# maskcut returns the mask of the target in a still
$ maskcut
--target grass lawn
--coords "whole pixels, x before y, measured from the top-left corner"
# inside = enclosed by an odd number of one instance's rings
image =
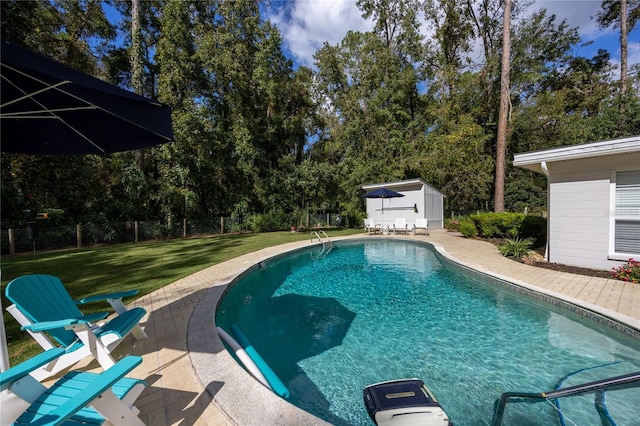
[[[10,360],[13,365],[38,353],[42,350],[5,310],[9,303],[4,296],[4,287],[13,279],[21,275],[34,273],[54,275],[60,278],[73,299],[77,299],[91,295],[134,289],[141,290],[136,297],[141,297],[175,281],[212,265],[267,247],[312,238],[309,232],[275,232],[252,234],[228,234],[196,238],[144,242],[42,253],[38,253],[36,260],[31,252],[2,259],[2,305],[9,349]],[[106,302],[82,306],[83,314],[107,310],[111,307]],[[355,229],[332,229],[327,232],[333,237],[355,234],[362,231]],[[131,302],[132,298],[124,303]]]

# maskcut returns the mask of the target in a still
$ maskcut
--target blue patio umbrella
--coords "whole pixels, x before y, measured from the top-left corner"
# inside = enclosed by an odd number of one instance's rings
[[[368,192],[360,196],[366,198],[380,198],[382,203],[383,203],[385,198],[391,198],[404,197],[404,194],[393,191],[383,187],[372,191]],[[382,205],[382,213],[384,213],[384,203]]]
[[[173,140],[171,117],[171,108],[154,100],[135,94],[83,73],[12,42],[0,40],[0,128],[0,152],[5,153],[67,155],[84,154],[102,154],[146,148]],[[0,317],[0,372],[9,368],[9,362],[4,322]]]
[[[173,140],[170,107],[102,81],[12,42],[2,40],[0,47],[1,59],[0,63],[1,79],[0,92],[1,146],[3,153],[72,155],[77,154],[101,154],[145,148]]]

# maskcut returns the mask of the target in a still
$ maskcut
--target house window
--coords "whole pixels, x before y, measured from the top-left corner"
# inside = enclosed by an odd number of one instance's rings
[[[616,172],[615,202],[615,232],[614,249],[615,253],[623,253],[633,255],[640,254],[640,170],[634,170],[632,171],[620,171]]]

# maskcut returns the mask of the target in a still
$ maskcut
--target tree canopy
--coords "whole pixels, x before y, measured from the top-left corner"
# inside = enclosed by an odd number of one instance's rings
[[[15,226],[25,220],[24,211],[36,208],[63,209],[70,223],[106,220],[163,220],[166,216],[200,218],[273,212],[294,216],[307,212],[347,213],[364,210],[360,196],[362,184],[417,178],[425,180],[447,195],[447,210],[466,211],[493,209],[502,51],[503,3],[489,0],[357,0],[364,17],[374,20],[372,32],[350,32],[336,45],[325,43],[315,54],[315,68],[297,67],[285,53],[280,30],[261,15],[260,1],[252,0],[159,0],[135,2],[137,17],[134,21],[130,2],[58,0],[39,2],[0,1],[1,36],[122,87],[159,99],[172,107],[175,142],[144,150],[144,162],[132,152],[104,156],[54,157],[2,154],[2,226]],[[511,16],[510,74],[504,198],[505,210],[545,209],[545,179],[510,165],[514,153],[640,134],[639,64],[631,64],[624,84],[614,76],[610,52],[602,50],[591,57],[577,56],[574,47],[582,43],[578,31],[542,9],[525,16],[526,2],[514,1]],[[600,26],[620,29],[621,4],[627,8],[625,31],[632,32],[639,23],[639,2],[603,0],[597,19]],[[110,23],[104,9],[115,6],[122,18]],[[132,20],[138,29],[136,51],[131,34]]]

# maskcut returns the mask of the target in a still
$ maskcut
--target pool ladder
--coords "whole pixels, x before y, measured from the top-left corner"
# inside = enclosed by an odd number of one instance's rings
[[[604,397],[603,392],[609,389],[635,387],[640,386],[640,372],[632,373],[561,389],[539,393],[531,393],[509,392],[503,393],[499,399],[495,402],[492,426],[501,426],[507,402],[521,402],[526,401],[535,402],[548,401],[564,397],[592,392],[596,392],[596,398],[595,405],[599,415],[603,421],[603,425],[607,425],[616,424],[609,421],[608,413],[604,404]],[[560,412],[559,415],[560,424],[564,425],[564,419]]]
[[[318,258],[324,254],[326,254],[332,249],[332,243],[330,239],[324,230],[310,232],[312,235],[311,241],[313,243],[316,239],[322,243],[322,251],[319,253]],[[327,244],[329,248],[326,250]]]

